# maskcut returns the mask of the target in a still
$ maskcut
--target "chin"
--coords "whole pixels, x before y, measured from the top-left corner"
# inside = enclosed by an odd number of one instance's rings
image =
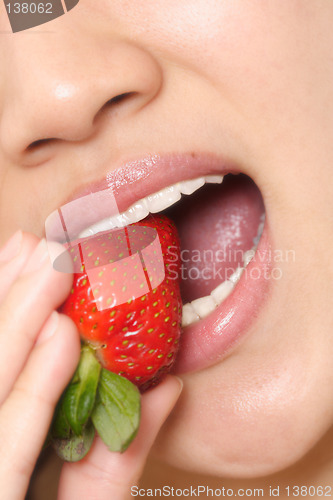
[[[179,402],[163,428],[153,449],[153,456],[170,465],[197,474],[211,475],[223,478],[257,478],[278,473],[294,465],[307,455],[329,429],[328,421],[319,410],[318,401],[303,392],[301,376],[293,385],[291,394],[291,381],[295,376],[294,370],[283,369],[264,373],[260,370],[252,377],[245,369],[243,374],[234,375],[228,374],[228,366],[224,369],[218,365],[205,372],[184,376],[184,390]],[[236,379],[229,381],[230,375]],[[312,409],[317,402],[317,408]],[[228,365],[228,360],[223,362]]]

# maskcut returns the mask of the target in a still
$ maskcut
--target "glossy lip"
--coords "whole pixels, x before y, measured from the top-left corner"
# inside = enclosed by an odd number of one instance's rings
[[[205,369],[221,361],[230,354],[234,347],[238,345],[245,337],[250,328],[254,323],[269,294],[271,282],[269,277],[271,267],[270,256],[272,255],[268,228],[266,222],[255,256],[246,268],[233,291],[222,303],[219,307],[206,318],[184,328],[182,335],[181,346],[177,359],[174,371],[179,374]]]
[[[135,202],[168,186],[183,181],[207,175],[234,173],[241,173],[240,168],[232,161],[226,158],[222,158],[210,153],[180,153],[162,155],[156,154],[148,155],[141,158],[125,162],[105,174],[102,178],[86,182],[73,191],[71,195],[63,201],[62,207],[71,203],[72,233],[78,234],[91,225],[118,212],[110,213],[110,209],[105,202],[105,194],[108,189],[115,198],[119,213],[124,212]],[[49,228],[49,233],[55,241],[63,241],[63,232],[55,223],[53,228]],[[82,211],[89,200],[88,195],[94,195],[94,202],[89,204],[89,209],[82,218]],[[48,226],[52,226],[52,222],[50,217]],[[59,218],[55,210],[55,220]]]

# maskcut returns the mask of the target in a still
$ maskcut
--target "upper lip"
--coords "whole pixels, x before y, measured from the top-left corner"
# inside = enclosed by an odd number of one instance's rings
[[[57,210],[52,213],[47,219],[46,226],[46,235],[49,240],[64,241],[63,221],[60,225],[59,215],[67,212],[66,225],[70,216],[70,231],[71,239],[89,226],[105,218],[125,211],[135,202],[170,185],[186,180],[192,179],[206,175],[234,173],[239,173],[240,169],[232,160],[209,153],[192,153],[163,154],[152,154],[136,159],[125,162],[115,169],[108,171],[101,177],[76,187]],[[116,210],[110,214],[110,206],[104,201],[107,193],[113,194],[116,204]]]

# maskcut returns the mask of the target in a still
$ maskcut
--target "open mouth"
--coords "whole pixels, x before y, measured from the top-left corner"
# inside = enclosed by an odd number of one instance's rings
[[[181,244],[181,293],[183,304],[183,312],[182,325],[184,329],[183,338],[190,337],[182,344],[189,344],[189,355],[185,354],[186,349],[181,349],[180,362],[180,372],[196,369],[202,364],[211,364],[217,356],[216,352],[211,356],[211,346],[208,356],[199,354],[199,361],[195,363],[191,343],[197,336],[199,345],[204,338],[199,338],[213,317],[220,314],[229,297],[236,292],[242,277],[253,260],[264,228],[265,212],[263,200],[259,189],[249,177],[243,174],[209,175],[176,183],[137,201],[121,214],[101,220],[87,228],[79,234],[80,239],[117,227],[122,227],[142,220],[149,214],[163,213],[174,221],[179,233]],[[221,355],[236,341],[239,331],[230,336],[230,332],[225,335],[224,341],[228,340],[228,345],[222,342],[223,348],[217,351]],[[216,334],[216,326],[211,326],[210,338]],[[225,323],[230,311],[230,307],[221,320]],[[248,311],[247,324],[255,313]],[[265,267],[266,263],[261,257],[259,265]],[[244,298],[239,297],[240,303],[244,302]],[[260,279],[256,278],[255,288]]]
[[[191,155],[150,156],[113,171],[103,180],[83,188],[64,205],[50,216],[46,223],[46,236],[61,243],[65,230],[67,241],[72,241],[76,238],[88,238],[100,232],[129,225],[144,219],[150,214],[164,213],[175,222],[180,237],[181,249],[181,294],[183,305],[183,330],[181,346],[175,369],[181,373],[201,369],[216,363],[225,357],[252,326],[266,298],[270,280],[271,254],[268,224],[262,195],[254,181],[231,164],[210,155]]]

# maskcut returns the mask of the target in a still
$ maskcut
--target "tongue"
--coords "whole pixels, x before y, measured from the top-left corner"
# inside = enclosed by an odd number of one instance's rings
[[[181,289],[183,302],[185,303],[208,294],[223,281],[229,278],[239,265],[243,265],[243,256],[245,252],[253,247],[261,216],[264,211],[264,207],[261,195],[257,187],[248,177],[241,175],[228,175],[221,185],[207,185],[195,194],[185,199],[177,206],[171,209],[169,215],[175,222],[180,235],[182,254],[182,280]]]

